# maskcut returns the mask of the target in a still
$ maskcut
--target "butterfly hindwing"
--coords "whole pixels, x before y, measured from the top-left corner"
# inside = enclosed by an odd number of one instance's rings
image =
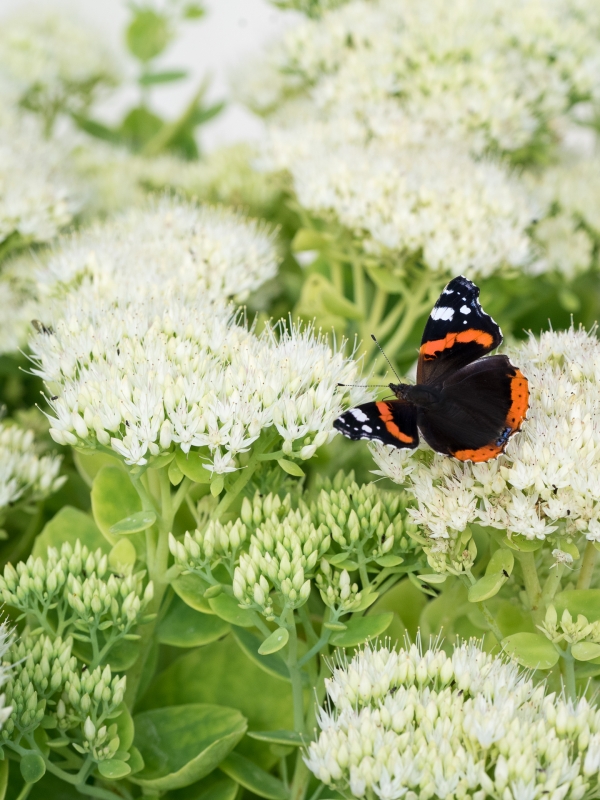
[[[479,288],[466,278],[459,276],[451,281],[442,292],[432,311],[425,328],[420,348],[417,372],[417,383],[431,384],[443,381],[446,374],[458,370],[498,347],[502,340],[502,335],[499,327],[491,317],[483,311],[479,302]]]
[[[419,440],[417,425],[417,411],[413,405],[400,400],[369,402],[347,411],[334,421],[334,427],[349,439],[365,439],[377,441],[400,448],[414,448],[418,446]]]
[[[513,366],[505,355],[497,355],[470,364],[447,377],[441,390],[440,402],[433,408],[420,408],[418,414],[418,424],[422,434],[429,445],[438,452],[452,456],[463,461],[487,461],[503,452],[511,436],[520,429],[528,408],[528,382],[517,367]]]

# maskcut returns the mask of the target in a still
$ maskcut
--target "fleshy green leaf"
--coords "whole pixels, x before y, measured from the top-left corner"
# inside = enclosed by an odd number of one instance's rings
[[[110,533],[117,535],[131,534],[146,530],[156,523],[156,514],[151,511],[141,511],[129,516],[128,516],[111,526]]]
[[[117,726],[117,732],[120,742],[120,749],[127,751],[129,750],[133,743],[134,737],[134,725],[132,717],[126,704],[124,702],[118,707],[121,711],[120,715],[114,720]]]
[[[559,592],[555,597],[553,602],[555,606],[559,620],[566,609],[575,620],[579,614],[584,616],[591,622],[600,620],[600,589],[579,589],[577,590],[567,590]]]
[[[376,559],[376,563],[380,566],[387,568],[398,566],[403,563],[404,559],[400,556],[392,554],[386,554]]]
[[[69,541],[73,546],[78,539],[92,551],[100,548],[103,552],[108,553],[110,547],[98,528],[89,514],[69,506],[64,506],[46,525],[35,541],[32,552],[34,558],[40,557],[45,560],[47,556],[47,547],[54,547],[60,550],[61,545]]]
[[[46,766],[44,760],[40,755],[34,754],[27,754],[22,757],[20,761],[20,768],[21,774],[25,782],[30,784],[38,782],[44,775],[46,771]]]
[[[135,10],[134,16],[126,31],[126,41],[128,49],[134,57],[143,62],[149,61],[161,54],[170,42],[172,35],[168,19],[165,15],[147,7],[141,7]]]
[[[0,800],[4,800],[6,793],[8,784],[9,772],[9,760],[6,756],[4,760],[0,761]]]
[[[227,634],[230,629],[229,624],[215,614],[205,614],[193,609],[179,597],[175,596],[166,614],[159,624],[157,634],[159,643],[182,648],[187,648],[205,645],[217,640]]]
[[[468,591],[468,598],[470,603],[476,603],[484,601],[496,595],[507,579],[503,572],[497,572],[495,573],[487,574],[470,587]]]
[[[73,459],[78,472],[90,488],[93,484],[93,481],[101,468],[106,465],[116,466],[120,463],[116,456],[101,452],[93,453],[83,453],[74,449],[73,454]]]
[[[286,459],[280,458],[278,461],[279,466],[287,473],[293,476],[298,477],[304,477],[305,473],[299,465],[292,461]]]
[[[448,576],[438,573],[422,573],[417,576],[420,580],[429,584],[440,584],[445,582]]]
[[[519,534],[515,534],[511,537],[506,537],[504,540],[507,546],[514,550],[524,552],[533,552],[541,548],[543,544],[543,540],[535,539],[531,540]]]
[[[217,597],[211,597],[208,602],[213,613],[230,624],[241,627],[254,627],[255,623],[254,616],[252,612],[246,609],[240,608],[237,600],[233,597],[224,593],[220,593]]]
[[[511,575],[514,565],[514,558],[513,554],[509,549],[502,548],[493,553],[486,569],[486,575],[490,575],[496,573],[507,573],[507,577]]]
[[[388,268],[379,266],[367,269],[368,275],[372,279],[376,286],[391,294],[396,294],[405,290],[406,286],[406,278],[395,275]]]
[[[137,557],[137,553],[133,544],[128,539],[122,538],[111,548],[109,555],[109,564],[113,570],[119,571],[124,567],[130,567],[135,564]]]
[[[289,639],[289,631],[285,628],[277,628],[260,646],[257,652],[261,655],[268,655],[276,652],[283,648],[287,643]]]
[[[296,232],[291,245],[292,252],[302,252],[316,250],[320,250],[327,246],[330,242],[331,237],[314,230],[305,228],[301,228]]]
[[[259,652],[261,645],[261,640],[254,634],[245,628],[233,627],[232,632],[238,644],[245,654],[259,667],[270,675],[280,680],[289,681],[289,672],[284,662],[281,657],[274,654],[261,655]]]
[[[135,746],[130,746],[129,751],[130,757],[128,762],[127,762],[130,767],[132,775],[140,771],[144,768],[144,761],[139,751]]]
[[[343,647],[351,647],[362,643],[367,640],[378,636],[384,632],[389,626],[393,619],[393,613],[390,612],[382,614],[355,618],[350,620],[345,631],[333,634],[330,641],[334,646]]]
[[[282,782],[259,767],[252,761],[237,753],[231,753],[220,765],[220,769],[239,784],[253,793],[268,800],[287,800],[289,794]]]
[[[143,74],[139,79],[139,84],[142,86],[146,86],[174,82],[186,78],[189,73],[185,70],[165,70],[160,72],[148,73]]]
[[[559,655],[555,647],[545,636],[533,633],[521,632],[504,638],[501,643],[504,650],[507,654],[515,658],[520,665],[530,669],[540,669],[544,670],[551,669],[558,661]]]
[[[185,787],[203,778],[216,768],[244,735],[247,726],[245,718],[236,709],[200,703],[156,709],[135,715],[135,744],[144,759],[145,768],[129,779],[147,789],[163,791]]]
[[[196,483],[209,484],[211,479],[211,474],[209,470],[205,469],[203,465],[208,463],[206,457],[201,455],[198,451],[191,451],[186,454],[179,449],[176,451],[175,462],[182,473]]]
[[[107,779],[116,780],[123,778],[131,773],[131,769],[126,762],[116,759],[110,759],[100,762],[98,765],[98,770],[101,775]]]
[[[173,581],[171,585],[176,593],[187,605],[196,610],[208,614],[215,614],[210,606],[208,600],[203,596],[210,585],[197,575],[190,573],[191,574],[182,575]]]
[[[281,731],[250,731],[246,734],[251,738],[273,744],[278,744],[296,747],[305,746],[307,742],[298,732],[283,730]]]
[[[580,642],[573,645],[571,649],[571,652],[574,658],[579,661],[589,661],[600,658],[600,644],[589,642]]]
[[[141,501],[125,470],[121,466],[106,465],[99,470],[94,480],[91,495],[92,509],[95,522],[102,533],[113,546],[118,541],[118,537],[111,532],[111,527],[125,518],[142,511]]]

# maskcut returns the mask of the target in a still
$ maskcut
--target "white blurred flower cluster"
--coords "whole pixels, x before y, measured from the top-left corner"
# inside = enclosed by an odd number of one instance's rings
[[[41,293],[61,293],[88,282],[101,297],[110,297],[125,293],[150,296],[175,290],[183,296],[201,291],[205,297],[215,300],[233,297],[239,301],[276,274],[279,263],[279,256],[274,240],[274,233],[266,224],[252,220],[233,210],[209,207],[165,198],[141,208],[135,208],[110,221],[98,223],[64,241],[37,274]]]
[[[83,203],[82,188],[68,162],[70,143],[58,138],[44,139],[37,118],[2,113],[0,121],[0,245],[11,237],[18,237],[24,244],[49,242],[60,230],[69,224]]]
[[[236,469],[236,455],[248,450],[266,427],[281,437],[284,450],[290,454],[295,443],[308,446],[319,433],[326,431],[328,440],[333,434],[332,423],[346,405],[364,396],[362,389],[351,395],[337,383],[356,383],[357,365],[340,351],[335,352],[311,330],[266,328],[260,336],[233,320],[229,310],[209,303],[200,293],[184,302],[178,295],[165,292],[138,300],[127,296],[103,301],[95,292],[78,291],[61,303],[58,318],[30,341],[36,373],[46,381],[51,397],[51,435],[59,443],[90,447],[110,447],[130,464],[146,464],[149,458],[179,447],[186,453],[192,447],[206,447],[206,468],[222,474]]]
[[[114,55],[107,51],[96,31],[86,28],[81,22],[74,20],[72,15],[60,14],[53,10],[29,7],[3,21],[0,31],[0,70],[24,106],[40,112],[50,121],[58,111],[83,112],[91,102],[100,87],[114,85],[117,80]]]
[[[522,186],[499,165],[490,160],[474,161],[465,149],[440,139],[424,139],[418,129],[409,132],[403,145],[391,142],[386,137],[370,139],[360,125],[347,125],[343,119],[273,130],[266,146],[264,164],[275,169],[288,169],[293,176],[294,186],[300,204],[326,217],[332,217],[354,233],[368,251],[376,254],[391,250],[407,256],[420,252],[430,268],[460,275],[470,270],[485,276],[502,264],[524,265],[530,257],[530,243],[525,231],[536,215],[536,207],[527,198]]]
[[[423,526],[434,543],[432,550],[441,554],[450,550],[462,531],[472,522],[506,531],[509,535],[520,534],[529,539],[543,539],[556,532],[557,536],[583,533],[588,540],[600,541],[600,405],[598,401],[600,385],[600,343],[594,333],[572,329],[560,332],[545,332],[537,339],[533,337],[512,351],[512,357],[529,380],[530,408],[521,433],[510,441],[505,454],[495,460],[478,464],[464,463],[436,454],[418,452],[417,458],[408,451],[375,445],[373,454],[382,474],[405,486],[416,498],[417,508],[410,512],[417,523]]]
[[[35,448],[33,431],[25,430],[14,424],[0,423],[0,515],[12,505],[42,499],[57,490],[67,478],[59,476],[61,457],[49,455],[38,455]]]
[[[475,642],[456,646],[451,656],[433,648],[423,653],[417,644],[398,651],[385,647],[361,649],[350,662],[340,659],[326,683],[330,706],[318,712],[319,738],[309,745],[306,762],[310,770],[322,781],[346,795],[387,800],[404,800],[458,798],[524,800],[546,797],[556,800],[580,800],[597,796],[600,761],[600,713],[583,698],[575,703],[546,692],[544,685],[534,686],[533,681],[522,675],[516,666],[483,652]]]
[[[461,0],[457,3],[380,0],[356,0],[291,29],[265,59],[240,82],[245,101],[271,115],[260,162],[262,168],[288,171],[300,205],[320,217],[342,223],[368,252],[420,257],[431,269],[485,276],[504,266],[564,271],[568,277],[591,264],[589,238],[570,214],[568,222],[529,193],[528,183],[510,170],[509,163],[526,164],[544,160],[564,135],[566,118],[575,102],[593,107],[600,99],[600,14],[592,0],[540,0],[479,3],[474,0]],[[542,220],[532,241],[530,227],[535,220]]]

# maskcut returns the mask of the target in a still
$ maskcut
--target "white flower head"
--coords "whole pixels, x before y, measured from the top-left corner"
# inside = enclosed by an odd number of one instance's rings
[[[495,460],[481,463],[462,463],[442,455],[414,459],[411,471],[404,466],[412,459],[405,452],[382,446],[373,447],[373,454],[381,472],[393,480],[398,477],[418,502],[413,516],[425,529],[431,539],[453,539],[471,522],[504,530],[511,536],[518,534],[530,539],[545,539],[559,528],[568,535],[584,534],[589,540],[600,541],[600,504],[600,408],[598,402],[600,383],[600,343],[594,333],[572,327],[567,331],[542,333],[539,338],[532,337],[511,350],[511,357],[529,380],[530,407],[521,433],[510,440],[505,453]],[[557,550],[557,561],[563,558]]]
[[[117,76],[114,68],[115,58],[102,43],[98,30],[88,28],[69,15],[61,15],[52,10],[30,7],[4,20],[0,33],[0,69],[14,85],[21,103],[27,107],[47,113],[51,109],[62,109],[74,112],[84,111],[100,87],[116,84]]]
[[[33,431],[24,429],[14,424],[3,422],[0,425],[0,515],[16,503],[34,502],[48,496],[60,488],[67,478],[59,475],[61,458],[53,455],[39,455],[36,450]]]
[[[260,336],[237,322],[222,302],[213,305],[202,292],[183,301],[176,291],[132,298],[102,299],[92,287],[80,290],[59,303],[57,315],[30,341],[36,373],[46,381],[51,397],[51,434],[58,443],[92,447],[110,447],[129,463],[143,465],[152,457],[179,447],[185,454],[193,447],[206,448],[206,469],[226,473],[235,467],[234,456],[248,450],[266,428],[282,438],[284,448],[321,444],[333,437],[333,422],[345,406],[365,397],[362,390],[344,389],[337,384],[356,383],[357,365],[309,328],[266,327]]]
[[[36,118],[7,115],[2,115],[0,127],[0,244],[12,236],[17,237],[24,243],[44,243],[54,238],[60,230],[69,224],[82,205],[83,196],[80,184],[68,164],[69,142],[58,138],[44,139]]]
[[[548,693],[519,672],[517,666],[482,651],[478,642],[458,644],[450,656],[434,647],[423,653],[418,643],[396,651],[384,646],[365,647],[350,660],[339,659],[326,683],[329,705],[318,713],[319,738],[309,745],[305,760],[310,770],[323,782],[344,794],[360,797],[374,795],[384,800],[396,800],[402,797],[483,797],[539,798],[552,785],[557,797],[584,797],[586,777],[597,771],[600,712],[583,700],[576,704]],[[583,729],[591,735],[577,739]]]
[[[274,240],[274,232],[264,224],[247,218],[233,210],[199,205],[166,198],[142,208],[133,209],[107,222],[99,223],[67,240],[38,272],[41,288],[52,294],[62,293],[83,282],[92,285],[100,296],[132,295],[169,293],[173,289],[183,296],[201,292],[211,299],[235,298],[241,300],[276,274],[280,258]]]

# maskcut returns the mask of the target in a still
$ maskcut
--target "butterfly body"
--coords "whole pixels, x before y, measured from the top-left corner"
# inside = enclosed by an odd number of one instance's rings
[[[399,447],[416,448],[419,443],[419,434],[437,452],[465,461],[488,461],[503,452],[511,436],[520,429],[528,408],[528,381],[504,354],[483,357],[502,342],[501,328],[481,308],[478,300],[479,290],[472,282],[461,276],[448,283],[434,307],[425,328],[419,354],[416,385],[404,384],[389,384],[396,400],[366,403],[341,415],[333,425],[350,439],[368,439]]]

